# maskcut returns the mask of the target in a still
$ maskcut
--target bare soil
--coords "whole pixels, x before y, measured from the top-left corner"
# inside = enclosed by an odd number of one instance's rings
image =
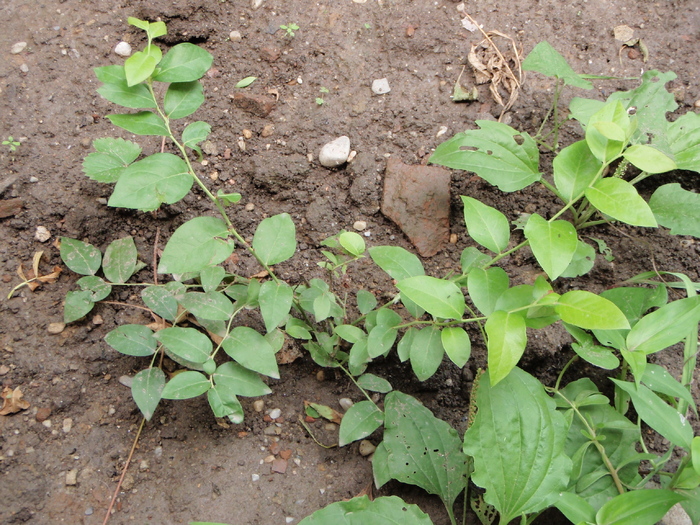
[[[455,104],[449,98],[470,47],[482,37],[463,28],[456,1],[444,0],[290,1],[266,0],[255,11],[248,0],[7,0],[0,5],[0,136],[22,140],[15,153],[0,147],[1,199],[21,198],[24,207],[0,221],[0,376],[3,386],[20,387],[31,408],[12,416],[0,416],[0,523],[101,523],[142,418],[118,377],[140,371],[143,361],[118,355],[102,338],[120,323],[151,321],[141,310],[100,303],[88,317],[51,336],[48,324],[62,321],[62,301],[79,277],[65,270],[57,283],[5,297],[18,282],[17,267],[30,268],[34,252],[44,251],[43,271],[62,264],[53,240],[61,236],[84,239],[103,249],[113,240],[132,234],[145,262],[186,219],[212,211],[197,193],[155,215],[112,209],[103,204],[111,189],[84,178],[80,165],[96,137],[128,135],[112,127],[105,115],[119,110],[97,95],[93,67],[121,62],[112,50],[121,39],[142,46],[141,33],[126,25],[128,15],[168,23],[167,45],[188,41],[202,46],[215,55],[214,68],[204,80],[207,101],[194,117],[212,124],[211,145],[199,173],[211,188],[238,191],[255,209],[234,208],[232,218],[247,237],[263,217],[288,211],[298,227],[299,252],[280,268],[283,277],[295,283],[318,275],[319,241],[360,220],[367,221],[370,245],[395,244],[412,249],[402,232],[379,212],[385,161],[392,155],[411,165],[425,162],[432,148],[458,131],[474,128],[474,120],[498,118],[500,109],[483,86],[478,102]],[[152,421],[145,425],[110,523],[182,524],[194,520],[249,524],[294,523],[322,506],[358,494],[372,482],[370,463],[358,453],[358,445],[324,449],[315,443],[297,421],[305,399],[338,407],[339,397],[359,398],[345,378],[319,369],[306,355],[281,369],[282,380],[270,382],[274,393],[265,398],[265,410],[280,408],[284,418],[279,436],[265,435],[270,424],[245,399],[246,421],[240,425],[223,425],[214,419],[204,399],[162,403]],[[670,84],[684,113],[700,98],[700,8],[696,1],[602,0],[500,2],[485,0],[467,5],[468,13],[487,29],[510,34],[528,53],[538,41],[547,40],[580,72],[634,78],[646,69],[673,70],[679,77]],[[592,275],[560,284],[563,290],[583,286],[598,292],[651,267],[685,273],[697,282],[700,244],[660,232],[603,226],[590,233],[613,247],[614,262],[600,258]],[[463,432],[471,379],[476,368],[485,365],[485,351],[476,345],[473,358],[463,371],[446,362],[434,378],[422,384],[394,357],[372,369],[398,388],[418,396],[431,410]],[[459,268],[459,252],[470,243],[461,218],[459,195],[477,196],[515,219],[521,212],[553,208],[552,199],[536,188],[505,195],[465,172],[453,172],[451,229],[458,241],[424,263],[434,276]],[[522,366],[550,383],[571,355],[568,337],[556,327],[533,334]],[[551,103],[552,81],[528,73],[518,100],[505,117],[513,126],[534,133]],[[259,78],[246,92],[280,98],[267,118],[256,116],[232,105],[235,82],[248,75]],[[358,157],[350,164],[331,171],[310,160],[325,142],[347,134]],[[352,286],[387,295],[392,285],[380,271],[367,260],[355,266],[348,277]],[[382,490],[420,504],[437,525],[449,522],[439,502],[410,487],[393,484]],[[515,283],[530,282],[537,271],[532,256],[523,252],[503,262]],[[649,50],[648,62],[613,39],[613,26],[629,24]],[[574,96],[605,97],[615,90],[635,87],[635,80],[597,81],[595,91],[566,90],[561,108]],[[273,473],[266,460],[274,440],[293,452],[286,474]],[[388,78],[392,92],[375,96],[369,86],[378,78]],[[312,428],[322,443],[333,444],[338,435],[318,424]],[[603,378],[598,372],[581,365],[568,372],[566,380],[588,375]],[[162,147],[158,138],[137,138],[148,154]],[[115,301],[136,303],[138,296],[128,289],[112,294]],[[674,372],[679,370],[678,356],[665,353],[658,358]],[[700,189],[689,173],[670,174],[690,189]],[[46,227],[53,239],[42,243],[34,238],[37,226]],[[564,127],[564,143],[579,139],[576,126]],[[291,39],[278,27],[289,22],[301,27]],[[253,132],[243,152],[237,144],[245,128]],[[137,276],[145,283],[153,279],[150,265]],[[29,44],[20,54],[9,53],[14,42]],[[66,475],[76,469],[77,485],[66,485]],[[242,41],[230,41],[230,31],[240,31]],[[553,524],[557,518],[547,513],[540,522]],[[462,83],[469,86],[472,74],[466,70]],[[271,124],[272,135],[260,135]]]

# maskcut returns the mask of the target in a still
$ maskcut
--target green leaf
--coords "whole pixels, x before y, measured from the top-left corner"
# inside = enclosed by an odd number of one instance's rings
[[[363,315],[365,315],[371,311],[376,307],[377,303],[376,297],[370,292],[366,290],[358,290],[356,294],[357,305],[359,312]]]
[[[211,131],[211,127],[207,122],[198,121],[187,125],[182,134],[182,141],[185,146],[190,148],[197,152],[201,157],[202,152],[198,144],[205,141]]]
[[[183,294],[179,301],[182,306],[198,318],[212,320],[219,320],[226,321],[230,319],[234,310],[233,305],[229,299],[221,292],[211,291],[213,292],[190,292]]]
[[[286,319],[290,312],[293,300],[293,290],[284,282],[277,283],[273,281],[268,281],[263,283],[260,290],[258,299],[262,316],[265,323],[266,332],[270,332],[279,326]]]
[[[112,124],[137,135],[142,135],[169,136],[169,131],[162,118],[151,111],[143,111],[138,113],[128,114],[110,114],[106,116]]]
[[[539,169],[539,153],[537,143],[526,133],[522,133],[503,123],[481,120],[475,122],[481,129],[461,132],[438,146],[430,158],[430,162],[451,168],[472,171],[504,192],[518,191],[539,180],[541,176]]]
[[[108,202],[108,206],[151,211],[157,209],[162,203],[171,204],[179,201],[189,192],[194,180],[188,169],[187,164],[179,157],[170,153],[156,153],[132,164],[124,170],[116,184],[113,192]]]
[[[676,121],[667,124],[668,128],[667,135],[670,149],[675,158],[678,168],[683,170],[700,171],[700,115],[690,111],[680,117]]]
[[[365,373],[356,379],[358,385],[366,390],[382,393],[389,393],[392,389],[391,384],[385,379],[370,373]]]
[[[121,106],[133,109],[147,109],[156,108],[157,104],[148,88],[145,84],[138,84],[131,86],[127,83],[126,75],[124,66],[116,65],[98,67],[93,69],[97,77],[104,85],[97,89],[98,93],[107,100]]]
[[[387,308],[382,308],[377,312],[376,319],[376,324],[371,329],[368,327],[369,331],[367,341],[368,354],[370,358],[375,358],[381,355],[386,355],[394,344],[398,333],[397,327],[402,321],[401,317],[393,311]]]
[[[279,373],[274,350],[268,341],[259,333],[251,328],[243,326],[238,326],[232,330],[222,342],[222,346],[225,352],[236,361],[248,369],[279,380]]]
[[[429,276],[420,275],[401,280],[396,286],[402,294],[432,315],[436,317],[447,319],[460,319],[465,309],[465,298],[461,291],[454,283]]]
[[[691,408],[695,409],[695,403],[692,396],[687,388],[683,387],[680,382],[675,379],[666,369],[658,365],[651,363],[647,363],[645,369],[644,373],[641,378],[641,382],[653,391],[673,397],[685,400]]]
[[[439,329],[433,326],[429,326],[420,330],[416,331],[412,338],[411,343],[409,356],[413,372],[420,381],[424,381],[433,376],[441,364],[444,353],[444,349],[441,340],[441,334]]]
[[[103,279],[95,276],[86,276],[79,279],[76,283],[83,291],[89,291],[91,294],[91,302],[97,302],[102,300],[111,294],[112,286],[104,281]]]
[[[385,402],[385,427],[383,444],[387,451],[388,469],[392,478],[404,483],[415,485],[432,494],[439,496],[447,508],[452,509],[455,500],[467,485],[470,470],[467,457],[462,453],[459,435],[448,423],[437,418],[414,398],[403,393],[394,391],[386,395]]]
[[[201,364],[208,360],[211,354],[213,349],[211,340],[204,334],[193,328],[171,327],[159,331],[153,336],[159,341],[172,353],[181,358],[193,363]]]
[[[547,221],[536,213],[531,215],[524,229],[525,236],[530,242],[530,246],[537,260],[551,280],[555,280],[566,270],[572,260],[578,246],[578,241],[576,230],[572,224],[565,220]]]
[[[97,151],[89,154],[84,159],[82,166],[85,175],[98,182],[103,182],[107,183],[116,182],[128,165],[132,163],[141,153],[141,148],[135,143],[118,138],[104,138],[94,140],[93,145]]]
[[[145,419],[150,421],[162,397],[162,392],[166,384],[165,375],[161,369],[153,367],[141,371],[134,376],[131,388],[132,397]]]
[[[649,206],[638,193],[634,186],[628,182],[617,178],[604,178],[585,191],[586,198],[601,212],[619,221],[635,226],[656,227],[657,223]]]
[[[509,283],[509,279],[507,274],[501,267],[491,267],[486,269],[478,268],[474,268],[468,273],[467,286],[471,300],[481,313],[487,316],[493,313],[498,298],[508,289]]]
[[[446,354],[455,365],[460,368],[464,367],[471,354],[471,342],[468,335],[464,329],[460,327],[444,327],[441,333],[441,342]]]
[[[601,172],[602,162],[595,157],[590,150],[586,141],[582,140],[574,143],[562,149],[553,161],[553,178],[558,191],[567,203],[578,200],[595,179],[597,175]]]
[[[566,330],[576,339],[577,343],[572,343],[572,348],[578,356],[595,366],[608,370],[613,370],[619,367],[620,361],[610,348],[605,347],[594,344],[593,337],[587,332],[577,327],[565,324]]]
[[[382,525],[386,524],[421,525],[433,525],[428,515],[423,513],[417,505],[405,503],[402,499],[396,496],[385,496],[370,500],[368,496],[360,496],[350,500],[333,503],[322,509],[316,511],[311,515],[302,520],[298,525],[350,525],[371,524]]]
[[[564,452],[568,425],[562,415],[556,411],[554,402],[545,392],[540,382],[522,370],[516,368],[496,386],[490,377],[482,377],[476,395],[478,413],[464,436],[464,452],[474,458],[473,482],[486,490],[485,501],[499,510],[501,523],[506,523],[523,514],[536,512],[553,504],[568,484],[571,461]]]
[[[643,385],[636,385],[630,382],[622,381],[611,378],[614,383],[629,395],[639,416],[647,425],[667,439],[672,443],[689,451],[693,437],[693,429],[687,419],[674,408],[665,403],[660,397]]]
[[[225,270],[219,266],[206,266],[200,273],[200,281],[205,292],[211,292],[216,290],[221,283],[226,274]]]
[[[203,87],[199,81],[191,81],[193,82],[174,83],[170,84],[164,98],[164,109],[167,116],[171,119],[179,119],[190,115],[196,111],[204,101]]]
[[[683,189],[679,183],[671,183],[658,187],[649,201],[649,205],[656,219],[660,225],[669,228],[674,235],[691,235],[700,238],[700,195]]]
[[[649,354],[662,350],[686,338],[691,331],[697,330],[697,326],[700,321],[700,296],[695,296],[668,303],[657,310],[644,316],[634,326],[627,336],[627,350]]]
[[[170,273],[177,274],[200,271],[207,266],[219,264],[230,256],[234,248],[234,242],[229,237],[227,225],[220,219],[212,217],[196,217],[180,226],[173,234],[164,249],[158,268],[158,273]]]
[[[476,247],[467,247],[462,252],[460,256],[460,262],[462,273],[466,275],[474,268],[482,268],[492,261],[490,257],[482,253]]]
[[[181,43],[176,45],[166,54],[158,65],[158,69],[152,79],[162,82],[189,82],[197,80],[202,77],[211,66],[213,60],[213,56],[205,50],[193,44],[187,43]]]
[[[625,316],[614,303],[590,292],[575,290],[562,295],[555,306],[556,311],[564,322],[586,329],[615,330],[629,328],[629,324]]]
[[[593,267],[595,263],[596,252],[594,248],[588,244],[578,239],[576,250],[571,261],[566,269],[561,273],[560,277],[573,278],[587,274]]]
[[[366,338],[367,334],[363,330],[358,327],[352,325],[346,324],[334,326],[334,332],[340,337],[344,340],[354,344]]]
[[[86,316],[94,307],[93,295],[91,291],[69,291],[66,295],[64,306],[64,323],[70,323]]]
[[[339,441],[338,446],[342,447],[357,440],[363,439],[373,433],[376,429],[380,427],[384,421],[384,415],[372,401],[365,400],[352,405],[345,414],[342,419],[339,431]]]
[[[157,345],[157,341],[154,337],[153,331],[145,326],[136,324],[122,325],[111,331],[105,336],[105,340],[112,348],[125,355],[138,356],[149,356],[155,353]]]
[[[101,266],[102,258],[102,254],[97,248],[90,244],[78,240],[65,237],[61,237],[60,254],[62,260],[71,271],[83,275],[95,275]]]
[[[585,128],[585,140],[592,154],[601,162],[607,164],[619,156],[626,145],[627,132],[630,127],[629,117],[621,102],[609,102],[603,106],[590,117]],[[618,140],[611,138],[616,136]]]
[[[554,505],[571,523],[578,524],[582,522],[594,522],[596,512],[593,506],[580,496],[571,492],[562,492]]]
[[[369,248],[370,256],[374,262],[394,280],[399,281],[412,277],[426,275],[422,264],[416,255],[398,246],[376,246]]]
[[[286,213],[282,213],[265,219],[259,224],[255,232],[252,245],[258,257],[267,265],[273,265],[284,261],[290,258],[294,255],[296,248],[296,233],[295,226],[290,215]]]
[[[351,254],[356,257],[360,257],[364,252],[366,248],[365,242],[361,235],[360,235],[355,232],[344,232],[339,235],[338,240],[341,246]]]
[[[492,386],[498,383],[510,374],[522,356],[527,342],[525,319],[520,315],[499,310],[489,316],[485,325],[485,329],[487,336],[488,362]]]
[[[258,78],[253,76],[249,76],[244,78],[235,84],[235,88],[244,88],[249,86]]]
[[[700,436],[694,436],[691,444],[692,464],[694,471],[695,469],[696,474],[700,475]]]
[[[287,321],[285,326],[285,330],[289,336],[298,339],[310,340],[312,337],[310,332],[311,328],[304,322],[294,317],[290,317]]]
[[[500,253],[507,249],[510,238],[510,232],[508,219],[499,211],[482,203],[476,199],[469,197],[461,196],[464,207],[464,217],[469,235],[478,243],[493,252]]]
[[[173,321],[177,317],[178,307],[177,301],[173,295],[172,291],[165,287],[161,286],[148,286],[142,290],[141,297],[145,304],[158,315],[169,321]]]
[[[367,339],[363,338],[352,345],[352,346],[348,355],[348,369],[353,376],[359,375],[364,373],[371,359],[368,354],[367,347]]]
[[[603,505],[596,515],[596,525],[654,525],[665,515],[672,506],[684,499],[683,496],[670,490],[660,489],[639,489],[620,494]]]
[[[640,144],[636,144],[631,146],[624,151],[623,156],[626,159],[632,164],[641,170],[651,174],[664,173],[678,168],[674,160],[654,147]]]
[[[262,380],[258,374],[236,363],[229,361],[219,366],[213,376],[215,384],[225,384],[233,392],[237,395],[248,397],[255,397],[269,394],[273,391]]]
[[[126,283],[136,270],[138,261],[138,253],[133,238],[129,236],[127,237],[113,241],[106,250],[103,261],[103,271],[106,278],[113,283]]]
[[[585,89],[592,89],[593,85],[574,71],[563,56],[559,53],[546,41],[540,41],[533,49],[522,63],[522,69],[528,71],[535,71],[545,75],[563,80],[565,84]]]
[[[139,84],[149,78],[154,71],[158,62],[157,57],[144,51],[138,51],[125,60],[124,68],[127,84],[130,87]]]
[[[219,384],[212,387],[207,391],[207,398],[210,406],[215,417],[228,417],[232,423],[237,424],[243,422],[244,416],[243,408],[233,392],[228,387],[228,385],[223,385]]]
[[[397,346],[397,353],[401,362],[406,362],[410,357],[410,352],[415,336],[419,331],[416,327],[410,327],[404,334]]]
[[[199,372],[193,371],[186,371],[177,374],[169,381],[165,385],[160,396],[164,399],[172,399],[181,400],[196,397],[208,391],[212,385],[208,378]]]

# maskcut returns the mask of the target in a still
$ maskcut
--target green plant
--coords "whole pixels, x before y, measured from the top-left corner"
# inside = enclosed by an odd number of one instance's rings
[[[3,146],[7,146],[10,152],[14,152],[20,146],[20,142],[15,140],[14,140],[13,136],[8,136],[7,139],[3,140],[2,143]]]
[[[323,95],[330,92],[328,89],[322,86],[319,90],[320,94],[322,95],[318,97],[317,96],[315,100],[316,104],[320,106],[324,104],[325,102]]]
[[[294,38],[296,33],[294,33],[300,29],[300,27],[295,23],[290,23],[286,24],[280,25],[280,29],[284,30],[286,32],[286,36],[290,38]]]

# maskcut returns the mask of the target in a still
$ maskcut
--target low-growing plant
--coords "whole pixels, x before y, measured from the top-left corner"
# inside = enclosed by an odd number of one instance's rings
[[[294,38],[296,34],[295,32],[299,30],[301,28],[295,23],[290,23],[286,24],[280,25],[280,29],[284,30],[286,34],[286,36],[290,38]]]
[[[147,358],[148,365],[133,378],[132,397],[147,420],[152,417],[161,399],[186,399],[206,394],[214,415],[238,423],[245,417],[238,397],[264,395],[272,391],[261,377],[280,377],[275,355],[287,337],[298,339],[317,365],[340,369],[365,397],[346,412],[339,428],[340,447],[369,436],[383,426],[383,438],[372,460],[377,487],[394,478],[440,496],[452,523],[458,523],[454,505],[463,492],[463,521],[468,501],[483,523],[492,523],[497,513],[503,525],[518,517],[527,524],[548,507],[556,506],[574,523],[653,525],[678,500],[697,524],[700,519],[700,444],[685,416],[695,405],[689,389],[696,360],[700,286],[681,274],[645,273],[623,286],[595,294],[587,290],[555,291],[555,279],[585,275],[595,264],[595,249],[583,240],[580,230],[614,221],[642,227],[666,226],[674,234],[699,235],[698,197],[675,183],[659,186],[647,203],[634,186],[651,175],[678,169],[700,171],[700,118],[691,112],[670,123],[665,115],[677,107],[665,87],[673,73],[646,72],[637,89],[612,95],[606,102],[574,98],[570,112],[585,130],[585,138],[557,152],[551,177],[540,173],[538,143],[528,134],[498,122],[478,121],[479,129],[462,132],[436,148],[431,162],[470,171],[507,193],[539,183],[562,202],[556,214],[534,213],[522,220],[522,241],[504,214],[472,197],[462,196],[467,233],[477,245],[463,250],[460,273],[442,278],[428,276],[418,256],[396,246],[366,246],[362,235],[343,231],[321,243],[327,280],[315,278],[291,287],[273,269],[293,257],[296,250],[295,224],[287,213],[261,220],[249,244],[226,212],[241,195],[210,191],[191,163],[212,128],[200,120],[176,127],[175,121],[191,116],[205,100],[200,79],[212,64],[212,55],[193,44],[178,44],[164,54],[152,41],[166,33],[166,25],[129,18],[129,23],[146,31],[147,45],[121,65],[98,67],[99,93],[111,102],[139,112],[106,116],[115,125],[137,135],[164,137],[170,150],[143,157],[140,145],[120,138],[98,139],[82,165],[87,177],[115,185],[107,205],[150,212],[183,199],[195,184],[218,215],[195,217],[176,228],[152,272],[171,276],[163,283],[127,283],[143,267],[131,236],[111,242],[104,253],[82,241],[62,237],[60,251],[66,266],[83,276],[65,299],[65,322],[82,319],[117,286],[140,286],[142,301],[157,321],[151,325],[127,324],[108,332],[106,342],[120,353]],[[468,430],[463,437],[409,395],[394,391],[390,382],[367,371],[372,362],[395,350],[422,382],[433,376],[446,358],[463,368],[471,356],[470,325],[488,352],[488,370],[474,380]],[[574,357],[606,370],[616,370],[614,400],[607,399],[588,378],[561,387],[565,366],[554,386],[546,386],[517,366],[526,348],[529,330],[536,330],[560,322],[573,338]],[[415,523],[431,523],[420,510],[391,497],[371,501],[363,497],[324,508],[301,523],[356,523],[347,516],[376,516]],[[365,253],[397,283],[393,297],[382,305],[366,289],[337,294],[337,282]],[[584,82],[550,46],[541,44],[527,58],[523,66],[582,88]],[[513,286],[502,264],[513,253],[528,247],[544,272],[531,283]],[[684,341],[682,380],[678,381],[647,357]],[[238,248],[256,258],[261,271],[251,276],[236,275],[221,266]],[[642,422],[672,444],[662,457],[647,451]],[[263,332],[240,323],[243,310],[258,312]],[[182,367],[168,378],[159,366],[166,355]],[[469,478],[486,492],[466,495]],[[669,301],[668,290],[683,290],[687,298]],[[663,488],[651,490],[645,484],[658,475]],[[369,392],[387,394],[380,403]],[[638,416],[626,417],[631,402]]]
[[[320,96],[316,97],[315,101],[317,105],[322,106],[325,102],[325,101],[323,97],[324,95],[330,92],[327,88],[322,86],[319,90],[321,94]]]
[[[7,147],[8,148],[10,152],[15,152],[18,147],[20,146],[20,142],[14,139],[13,136],[9,136],[4,140],[2,141],[2,145]]]

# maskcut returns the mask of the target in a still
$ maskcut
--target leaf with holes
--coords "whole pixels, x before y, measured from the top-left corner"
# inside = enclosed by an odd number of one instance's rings
[[[432,522],[427,514],[423,513],[417,505],[405,503],[402,499],[396,496],[383,496],[372,500],[367,495],[344,501],[336,502],[316,511],[311,515],[302,520],[298,525],[344,525],[375,524],[432,525]]]

